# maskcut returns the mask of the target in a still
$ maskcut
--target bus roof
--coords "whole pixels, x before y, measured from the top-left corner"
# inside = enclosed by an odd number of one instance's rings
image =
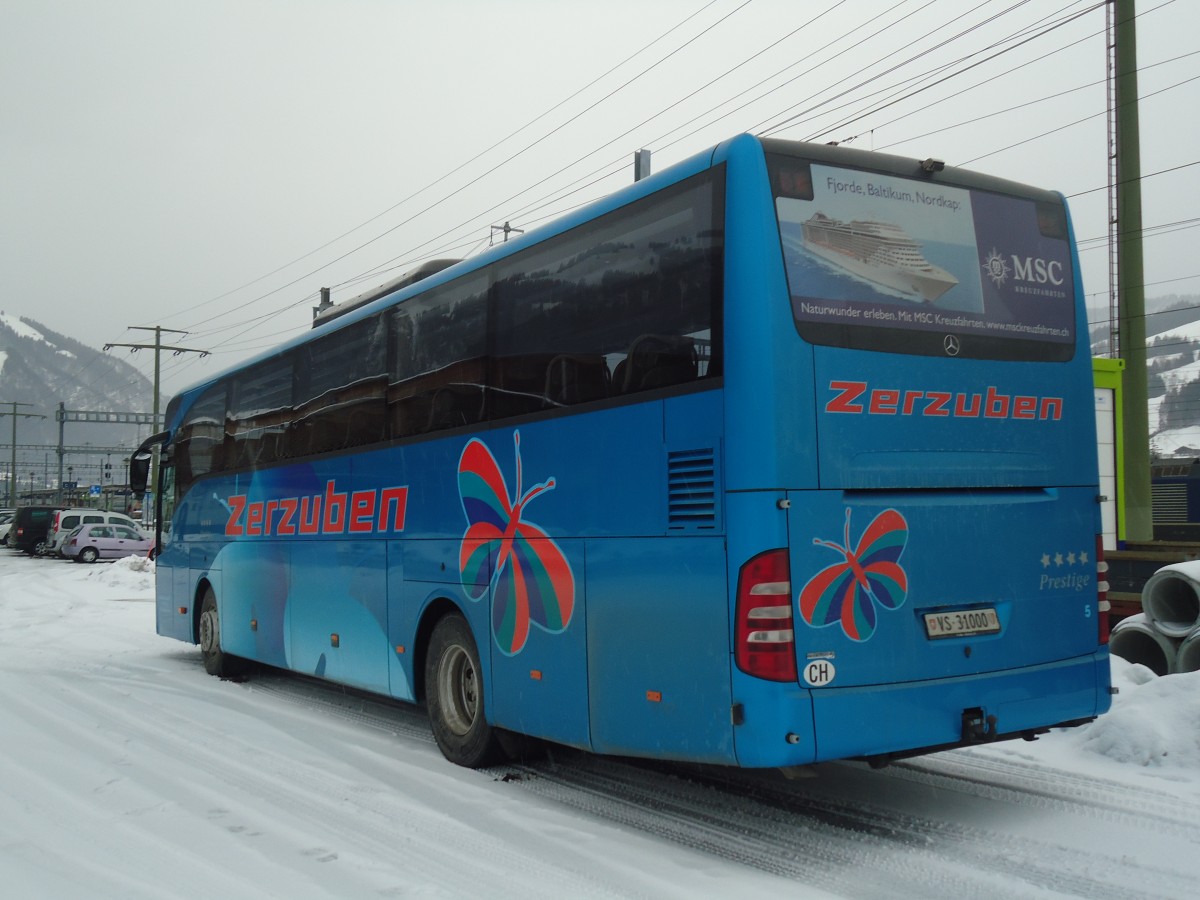
[[[167,429],[173,430],[176,423],[170,420],[171,415],[178,416],[183,405],[187,405],[206,389],[222,379],[247,367],[287,352],[312,340],[365,318],[384,306],[401,301],[475,270],[484,268],[512,254],[556,236],[598,216],[648,195],[670,184],[684,179],[710,167],[718,147],[712,147],[571,212],[545,225],[490,248],[476,256],[460,261],[420,278],[410,278],[417,270],[403,274],[390,289],[388,283],[346,302],[355,303],[354,308],[338,315],[327,327],[313,328],[270,349],[224,369],[179,391],[168,407]],[[757,139],[745,136],[756,143]]]
[[[384,306],[399,302],[563,233],[579,225],[693,175],[734,156],[762,152],[801,156],[818,162],[906,176],[924,174],[932,183],[949,182],[959,186],[1062,202],[1062,194],[946,165],[932,159],[923,161],[900,156],[826,144],[813,144],[741,134],[703,151],[504,243],[498,244],[467,260],[431,260],[391,281],[343,302],[320,316],[312,328],[281,344],[218,372],[180,391],[169,403],[167,428],[173,430],[176,423],[170,420],[207,388],[224,378],[251,365],[281,355],[316,338],[366,318]]]

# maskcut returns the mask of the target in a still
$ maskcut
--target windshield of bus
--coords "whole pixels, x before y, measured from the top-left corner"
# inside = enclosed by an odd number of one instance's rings
[[[830,165],[769,153],[768,161],[793,312],[799,333],[811,343],[895,352],[1000,359],[1063,360],[1073,357],[1075,336],[1074,277],[1065,206],[1042,190],[1028,197]]]

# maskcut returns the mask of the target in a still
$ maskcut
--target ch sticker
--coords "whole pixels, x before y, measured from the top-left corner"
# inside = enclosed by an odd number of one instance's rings
[[[826,686],[832,683],[836,675],[836,670],[832,661],[821,659],[808,662],[803,671],[803,678],[808,685],[814,687]]]

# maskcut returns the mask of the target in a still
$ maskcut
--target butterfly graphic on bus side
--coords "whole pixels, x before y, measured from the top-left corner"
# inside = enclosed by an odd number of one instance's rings
[[[536,497],[555,488],[553,476],[522,493],[522,469],[519,431],[513,434],[516,469],[516,490],[510,499],[505,479],[490,449],[479,439],[471,439],[463,450],[458,467],[458,482],[462,506],[468,525],[460,546],[459,561],[462,584],[470,600],[477,601],[492,593],[492,629],[498,647],[507,655],[519,654],[527,640],[531,623],[551,633],[563,632],[570,623],[574,609],[575,587],[573,572],[560,547],[537,525],[523,518],[527,505]]]
[[[850,536],[851,510],[847,508],[845,516],[844,545],[815,538],[812,543],[835,550],[844,557],[843,561],[823,569],[810,579],[801,591],[799,604],[802,617],[810,626],[823,627],[839,623],[847,637],[855,641],[866,641],[873,635],[877,625],[878,609],[894,610],[903,605],[907,595],[908,581],[906,571],[898,564],[908,539],[908,525],[901,513],[894,509],[888,509],[878,514],[866,528],[852,552]]]

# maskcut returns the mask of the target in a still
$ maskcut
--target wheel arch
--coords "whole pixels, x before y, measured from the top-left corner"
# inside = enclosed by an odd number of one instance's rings
[[[195,589],[191,606],[191,624],[192,642],[196,644],[200,643],[199,631],[202,600],[206,591],[210,589],[219,604],[219,599],[215,587],[207,576],[202,576],[198,581]]]
[[[419,703],[424,704],[426,699],[425,672],[425,664],[430,640],[437,623],[447,615],[456,614],[462,617],[470,628],[470,618],[459,604],[447,596],[437,596],[430,600],[420,617],[414,642],[413,673],[414,698]]]

